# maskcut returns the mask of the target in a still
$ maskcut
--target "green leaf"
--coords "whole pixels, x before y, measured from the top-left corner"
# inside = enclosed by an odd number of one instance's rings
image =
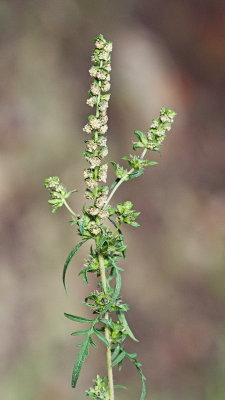
[[[138,362],[136,358],[133,358],[133,354],[128,354],[127,352],[127,355],[130,359],[131,361],[135,366],[141,378],[142,388],[141,386],[141,391],[140,400],[145,400],[146,396],[146,383],[145,385],[146,377],[144,375],[141,367],[142,367],[141,363]]]
[[[138,227],[141,225],[135,221],[131,221],[129,222],[128,223],[128,224],[134,227]]]
[[[137,354],[135,353],[127,353],[127,356],[131,359],[135,359],[137,356]],[[140,365],[141,365],[141,364],[140,363]]]
[[[143,132],[137,130],[137,131],[134,132],[134,133],[137,137],[143,144],[144,145],[146,146],[148,144],[148,140],[146,136]]]
[[[96,329],[94,329],[94,332],[99,339],[108,347],[110,347],[110,345],[108,341],[103,334]]]
[[[71,333],[71,336],[75,336],[79,335],[86,334],[91,330],[87,329],[86,330],[82,330]]]
[[[117,358],[113,361],[111,365],[113,366],[111,367],[113,367],[122,361],[126,356],[126,351],[122,351]]]
[[[119,353],[121,349],[121,346],[119,345],[118,344],[114,350],[113,349],[112,356],[112,360],[116,358]]]
[[[86,268],[82,269],[79,273],[79,275],[82,275],[82,279],[84,282],[84,283],[88,284],[88,279],[87,274],[89,270],[89,268]]]
[[[104,318],[102,318],[98,321],[101,322],[106,325],[112,329],[113,329],[113,326],[112,321],[109,320]]]
[[[50,199],[52,200],[48,200],[48,203],[53,205],[57,205],[62,203],[62,200],[60,199]]]
[[[144,166],[155,165],[159,164],[157,163],[159,162],[151,161],[144,160],[143,163]]]
[[[97,346],[91,337],[90,338],[89,336],[90,344],[93,348],[97,348]]]
[[[97,250],[101,248],[104,244],[106,242],[107,242],[108,239],[109,238],[103,235],[101,235],[100,239],[97,246]]]
[[[129,175],[129,179],[131,179],[136,178],[140,176],[144,173],[144,169],[140,169],[130,174]]]
[[[127,333],[134,341],[139,342],[138,338],[137,340],[133,333],[129,327],[129,325],[128,324],[124,313],[120,311],[117,311],[118,318],[121,323],[125,329]]]
[[[128,390],[128,388],[126,386],[122,385],[114,385],[114,388],[123,389]]]
[[[69,254],[64,264],[63,273],[63,274],[62,278],[65,290],[66,290],[66,285],[65,281],[67,269],[70,262],[72,258],[77,252],[79,249],[88,239],[86,239],[82,241],[77,244],[74,248]]]
[[[135,150],[135,151],[140,148],[144,148],[146,146],[141,142],[133,142],[133,150]]]
[[[95,320],[89,319],[88,319],[84,317],[75,316],[70,314],[64,313],[64,316],[69,319],[76,322],[85,323],[89,323],[94,321]]]
[[[90,342],[90,338],[89,335],[85,341],[84,341],[81,349],[78,354],[77,358],[74,364],[72,375],[72,379],[71,384],[73,388],[76,387],[77,381],[79,377],[81,369],[87,356],[89,351]]]

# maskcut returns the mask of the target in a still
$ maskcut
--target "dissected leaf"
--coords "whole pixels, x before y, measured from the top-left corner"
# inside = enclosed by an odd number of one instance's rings
[[[71,384],[73,388],[76,387],[77,381],[79,377],[81,369],[87,356],[89,351],[90,341],[90,337],[88,336],[86,340],[83,342],[82,347],[78,354],[77,358],[74,364],[72,375],[72,379]]]
[[[146,382],[145,384],[146,378],[143,373],[142,368],[142,364],[137,361],[136,356],[135,354],[128,354],[127,352],[128,359],[129,357],[131,361],[135,366],[141,378],[142,388],[141,386],[141,391],[140,400],[145,400],[146,396]]]

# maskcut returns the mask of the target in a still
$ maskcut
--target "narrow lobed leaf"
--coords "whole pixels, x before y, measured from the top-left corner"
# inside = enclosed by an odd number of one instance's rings
[[[110,345],[108,341],[103,334],[96,329],[94,329],[94,332],[99,339],[108,347],[110,347]]]
[[[77,358],[74,364],[72,375],[72,379],[71,384],[73,388],[76,387],[77,381],[79,377],[81,369],[83,365],[85,360],[88,355],[90,343],[90,337],[88,336],[84,343],[83,341],[82,347],[78,354]]]
[[[64,264],[63,273],[63,274],[62,278],[65,290],[66,290],[66,285],[65,281],[67,269],[70,262],[72,258],[77,252],[80,248],[88,239],[86,239],[82,241],[77,244],[74,248],[69,254]]]
[[[126,356],[126,351],[122,351],[118,356],[112,363],[111,366],[112,364],[112,368],[113,367],[122,361]]]
[[[69,319],[76,322],[87,323],[93,322],[94,320],[83,317],[75,316],[70,314],[64,313],[64,316]]]

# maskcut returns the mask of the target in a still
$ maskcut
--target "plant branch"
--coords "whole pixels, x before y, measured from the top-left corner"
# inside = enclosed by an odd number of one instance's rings
[[[116,192],[119,187],[126,179],[133,171],[134,173],[134,168],[131,168],[127,173],[127,174],[122,177],[115,186],[112,190],[104,206],[104,208],[108,205],[115,192]],[[140,159],[143,159],[147,151],[147,149],[144,149],[140,157]]]
[[[78,216],[71,208],[65,199],[63,199],[63,202],[65,206],[72,215],[72,216],[77,217]]]

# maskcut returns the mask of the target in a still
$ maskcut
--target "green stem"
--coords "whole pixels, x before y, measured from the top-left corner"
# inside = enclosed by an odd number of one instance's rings
[[[109,390],[110,400],[114,400],[114,392],[113,373],[112,368],[111,364],[112,364],[111,354],[111,350],[110,346],[107,346],[106,352],[107,364],[108,382],[109,386]],[[107,284],[105,270],[104,258],[100,253],[98,257],[99,261],[100,271],[102,286],[104,293],[107,293]],[[105,326],[105,336],[106,340],[110,343],[111,342],[110,333],[108,326]],[[108,320],[109,316],[108,312],[107,312],[104,317],[104,318]]]
[[[111,192],[104,206],[104,208],[108,205],[115,192],[116,192],[119,187],[126,179],[134,170],[134,168],[131,168],[127,173],[127,174],[122,177],[115,186]],[[140,157],[140,159],[143,159],[147,151],[147,149],[144,149]]]
[[[71,208],[68,204],[66,200],[64,199],[63,198],[63,202],[65,206],[72,215],[72,216],[77,217],[78,216]]]

